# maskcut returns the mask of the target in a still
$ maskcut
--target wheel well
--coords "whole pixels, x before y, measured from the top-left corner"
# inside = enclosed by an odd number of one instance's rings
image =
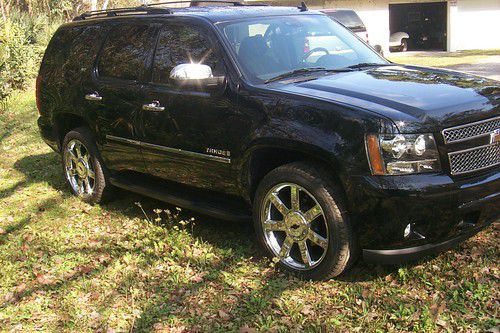
[[[309,161],[323,166],[327,169],[333,169],[332,163],[322,158],[298,151],[278,148],[263,148],[255,151],[250,155],[248,166],[248,185],[250,200],[253,200],[257,187],[260,182],[269,172],[278,167],[290,163],[300,161]],[[342,187],[340,180],[335,172],[331,172],[332,177],[335,182]]]
[[[58,143],[61,148],[64,138],[69,131],[78,127],[84,126],[88,126],[87,122],[81,117],[77,115],[66,113],[60,114],[56,117],[55,122],[58,138]]]

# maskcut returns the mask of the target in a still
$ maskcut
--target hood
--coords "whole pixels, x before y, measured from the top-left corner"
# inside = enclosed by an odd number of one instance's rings
[[[500,82],[462,73],[421,67],[392,65],[364,70],[333,74],[306,81],[299,82],[277,83],[273,88],[283,92],[307,96],[367,110],[391,119],[402,133],[440,130],[448,127],[480,120],[495,116],[500,114]]]

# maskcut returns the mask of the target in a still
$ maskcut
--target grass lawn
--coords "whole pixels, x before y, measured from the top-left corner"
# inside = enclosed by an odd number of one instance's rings
[[[269,261],[263,258],[254,244],[252,227],[245,225],[220,221],[198,215],[140,196],[120,191],[116,200],[104,205],[90,206],[71,196],[65,185],[58,155],[50,150],[40,139],[36,125],[37,112],[32,91],[15,93],[0,114],[0,331],[95,332],[155,331],[160,332],[203,331],[209,332],[302,331],[483,331],[500,324],[499,226],[495,224],[454,250],[409,266],[381,267],[359,263],[347,276],[326,282],[301,281],[276,272]]]
[[[433,52],[419,53],[413,52],[409,55],[400,53],[393,53],[388,55],[387,58],[393,62],[403,64],[424,66],[439,67],[443,67],[462,64],[474,63],[486,59],[490,56],[496,56],[500,55],[500,50],[470,50],[472,51],[446,52],[439,52],[431,53]]]

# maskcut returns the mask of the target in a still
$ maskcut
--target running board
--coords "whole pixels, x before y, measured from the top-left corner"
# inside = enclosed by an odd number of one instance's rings
[[[110,183],[119,188],[133,192],[165,202],[180,207],[192,210],[218,219],[241,222],[248,222],[252,220],[250,208],[241,200],[225,196],[215,193],[210,193],[206,191],[187,188],[182,185],[163,182],[156,179],[141,179],[139,177],[114,176],[110,178]]]

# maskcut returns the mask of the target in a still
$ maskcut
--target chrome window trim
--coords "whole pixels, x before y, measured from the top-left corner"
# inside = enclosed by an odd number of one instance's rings
[[[458,130],[464,128],[474,126],[479,124],[497,120],[500,119],[500,116],[499,116],[491,118],[475,122],[456,126],[444,129],[441,132],[445,144],[453,143],[462,142],[482,137],[489,135],[494,132],[494,130],[489,132],[469,137],[461,139],[449,141],[446,138],[445,132],[450,131]]]
[[[218,162],[222,163],[231,164],[231,159],[229,158],[201,153],[174,148],[158,145],[140,141],[119,137],[110,135],[106,135],[107,139],[123,143],[126,143],[139,146],[145,148],[153,149],[165,152],[182,155],[194,158],[204,159]]]
[[[451,175],[455,176],[473,172],[475,172],[483,170],[494,167],[500,165],[500,162],[490,165],[472,170],[470,170],[459,172],[455,172],[451,170],[452,166],[451,158],[452,156],[464,153],[471,151],[478,150],[489,147],[492,147],[496,145],[500,145],[499,143],[496,143],[492,144],[488,144],[462,150],[448,153],[448,157]]]

